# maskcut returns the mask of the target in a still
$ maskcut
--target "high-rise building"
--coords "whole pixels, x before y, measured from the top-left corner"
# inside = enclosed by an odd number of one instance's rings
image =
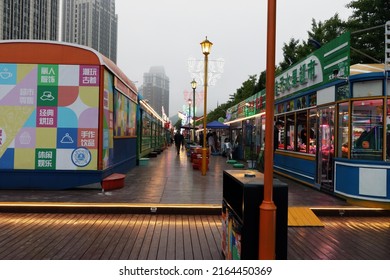
[[[17,1],[13,0],[0,0],[0,39],[4,40],[19,39],[51,40],[58,40],[59,0],[21,0]]]
[[[117,37],[118,21],[117,16],[115,13],[115,0],[63,0],[62,19],[62,41],[88,46],[98,51],[116,63],[117,57]]]
[[[148,73],[144,73],[143,78],[142,94],[144,98],[148,100],[151,107],[162,117],[162,108],[164,108],[165,115],[169,116],[169,78],[166,76],[165,71],[163,66],[155,66],[151,67]]]

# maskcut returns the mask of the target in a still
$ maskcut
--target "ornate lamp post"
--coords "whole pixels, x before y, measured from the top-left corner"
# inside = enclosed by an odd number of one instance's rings
[[[194,143],[195,141],[195,92],[197,85],[197,83],[195,79],[193,79],[191,83],[191,86],[193,90],[193,100],[192,98],[193,102],[193,134],[192,132],[193,138]]]
[[[188,102],[189,111],[188,126],[189,130],[188,137],[188,144],[191,140],[191,124],[190,126],[191,120],[191,107],[192,101],[189,97]]]
[[[203,128],[203,141],[202,156],[201,173],[202,175],[206,175],[207,167],[207,153],[208,151],[206,143],[206,139],[207,113],[207,97],[208,75],[208,56],[210,53],[211,48],[213,44],[208,40],[206,35],[206,39],[202,42],[199,44],[201,44],[202,52],[204,55],[204,107]]]

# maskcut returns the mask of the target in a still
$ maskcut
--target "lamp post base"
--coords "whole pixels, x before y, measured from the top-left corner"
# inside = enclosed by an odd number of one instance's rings
[[[263,201],[259,208],[260,213],[259,236],[259,260],[275,260],[275,253],[276,219],[276,207],[273,201],[267,201],[263,200]]]
[[[208,149],[206,148],[202,148],[202,154],[201,169],[201,173],[202,175],[206,175],[207,169],[207,155]]]

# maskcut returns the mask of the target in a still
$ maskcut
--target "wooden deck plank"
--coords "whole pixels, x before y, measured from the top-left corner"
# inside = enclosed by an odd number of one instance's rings
[[[62,241],[69,235],[70,231],[70,226],[77,220],[79,215],[75,214],[66,215],[60,214],[56,218],[61,222],[61,226],[53,228],[48,233],[47,240],[41,243],[39,247],[43,247],[41,251],[35,255],[30,257],[30,259],[37,260],[47,260],[52,259],[53,253],[65,246],[67,243]]]
[[[14,221],[17,220],[19,221],[19,217],[17,213],[0,213],[0,219],[4,222],[0,224],[0,238],[5,235],[7,235],[7,231],[10,230],[10,225],[14,224]]]
[[[294,260],[304,260],[304,255],[302,252],[302,247],[300,247],[303,242],[304,244],[304,238],[298,234],[297,233],[296,231],[300,229],[298,228],[289,228],[288,233],[288,258],[292,258]]]
[[[194,255],[193,250],[191,236],[190,223],[189,219],[185,216],[180,216],[180,217],[182,221],[182,232],[181,232],[183,239],[183,243],[184,259],[187,260],[192,260],[194,259]]]
[[[80,220],[81,222],[84,218],[84,216],[80,214],[75,214],[71,216],[65,214],[62,218],[64,221],[64,228],[58,232],[53,236],[52,248],[46,252],[46,254],[42,257],[45,259],[61,259],[61,255],[58,253],[65,253],[69,249],[72,244],[74,237],[81,228]]]
[[[24,251],[24,254],[18,254],[17,259],[21,258],[23,259],[28,255],[33,259],[37,255],[38,255],[47,248],[51,246],[51,244],[56,241],[53,239],[53,235],[55,236],[63,226],[62,219],[62,214],[55,214],[43,225],[41,226],[42,230],[37,230],[35,233],[35,238],[30,240],[31,242],[27,250]]]
[[[90,240],[89,244],[84,245],[86,249],[81,258],[83,260],[93,260],[100,259],[101,253],[97,252],[105,249],[108,244],[104,241],[109,233],[112,229],[118,218],[118,215],[107,215],[103,220],[102,218],[101,224],[97,227],[95,229],[89,240]]]
[[[319,241],[324,242],[332,241],[334,242],[330,245],[338,245],[340,248],[342,244],[345,245],[349,243],[349,241],[348,240],[344,240],[343,236],[348,234],[349,230],[348,229],[344,230],[345,225],[342,218],[337,220],[326,224],[326,230],[327,234],[326,239]],[[341,249],[332,253],[334,254],[329,254],[328,258],[337,259],[354,259],[355,257],[353,251],[356,249],[351,248],[347,251],[341,252],[340,251],[344,249],[339,248]]]
[[[170,217],[168,216],[164,216],[160,218],[161,220],[161,228],[160,237],[158,240],[157,249],[156,247],[157,253],[155,259],[159,260],[163,260],[167,259],[167,250],[169,234],[168,230],[169,230]]]
[[[312,231],[312,238],[308,241],[311,245],[310,247],[314,249],[313,252],[313,256],[317,255],[317,257],[313,257],[313,259],[321,259],[336,260],[337,258],[337,252],[341,249],[336,249],[338,244],[338,240],[333,239],[328,233],[328,229],[325,231],[321,231],[321,229],[317,228],[316,230]]]
[[[326,240],[320,242],[325,242],[328,240],[333,240],[335,245],[336,244],[340,246],[343,244],[344,246],[350,243],[348,239],[344,240],[343,236],[348,234],[349,230],[344,226],[346,226],[343,220],[343,218],[339,219],[335,221],[327,223],[327,236]],[[333,259],[355,259],[360,253],[359,254],[360,249],[358,248],[349,248],[349,250],[345,252],[340,252],[340,250],[337,250],[339,251],[333,253],[332,258]],[[357,233],[356,231],[355,234]]]
[[[76,259],[77,250],[85,242],[88,235],[88,231],[90,227],[90,224],[94,224],[99,215],[97,214],[87,215],[89,214],[80,214],[77,220],[72,224],[67,237],[66,238],[64,246],[61,251],[57,251],[57,254],[53,256],[53,259],[62,259],[69,260]]]
[[[144,221],[145,217],[144,215],[138,215],[137,219],[133,221],[130,226],[129,230],[126,231],[125,236],[126,241],[125,245],[118,258],[115,259],[126,260],[130,259],[130,254],[131,254],[135,244],[135,240],[136,240],[142,225]]]
[[[111,252],[110,248],[114,248],[117,240],[115,237],[121,228],[124,221],[122,214],[118,214],[120,215],[112,215],[110,222],[110,226],[106,228],[106,233],[104,237],[95,249],[94,254],[94,259],[100,260],[104,259],[108,259],[107,258],[103,258],[103,254],[104,255],[106,251]]]
[[[29,250],[30,245],[33,244],[34,238],[36,238],[39,232],[44,225],[52,216],[49,214],[44,214],[38,218],[39,217],[35,216],[35,215],[25,223],[22,225],[16,225],[18,232],[12,236],[13,239],[11,243],[7,243],[3,248],[4,249],[0,255],[0,259],[4,257],[8,259],[18,259],[18,256],[25,254],[25,250]],[[7,249],[4,248],[7,247]]]
[[[165,233],[164,232],[163,228],[165,223],[164,222],[164,218],[166,217],[159,215],[158,214],[155,218],[154,224],[154,229],[151,237],[149,249],[146,255],[146,259],[149,260],[156,260],[158,254],[160,250],[161,235]],[[147,242],[146,239],[145,242]]]
[[[171,220],[174,221],[175,225],[174,230],[175,228],[175,259],[179,259],[183,260],[187,259],[185,255],[184,245],[185,239],[185,235],[186,233],[183,226],[183,220],[181,216],[179,215],[174,215],[176,216],[171,216]]]
[[[172,260],[176,259],[176,246],[181,246],[177,243],[181,240],[177,238],[176,233],[176,228],[177,224],[176,217],[175,215],[169,215],[169,219],[168,224],[169,222],[168,231],[168,235],[166,247],[166,258],[164,259]],[[181,244],[182,247],[182,242]]]
[[[215,230],[219,231],[218,229],[222,227],[221,222],[218,226],[218,228],[215,226],[215,224],[214,220],[210,220],[209,218],[204,219],[202,217],[201,221],[203,224],[205,230],[205,234],[207,239],[210,252],[211,256],[211,259],[218,260],[222,258],[221,250],[222,250],[221,246],[221,242],[220,235],[215,233]]]
[[[117,260],[122,259],[127,259],[129,255],[134,244],[132,237],[138,233],[139,227],[137,227],[137,223],[142,220],[144,216],[136,214],[137,215],[124,215],[124,217],[128,222],[123,224],[123,226],[119,232],[119,234],[112,250],[112,254],[108,258]]]
[[[74,254],[71,259],[82,260],[84,255],[88,253],[89,250],[94,247],[95,242],[99,237],[101,233],[104,229],[107,224],[107,221],[108,215],[104,215],[97,217],[96,221],[91,221],[87,226],[85,229],[85,233],[84,242],[80,242],[78,246],[77,245],[77,250],[73,250]]]
[[[332,236],[329,232],[329,227],[325,230],[321,230],[321,228],[317,228],[312,231],[312,235],[309,241],[312,247],[316,249],[313,251],[313,255],[318,257],[313,257],[313,259],[321,259],[336,260],[339,258],[338,255],[342,248],[340,241]],[[343,252],[344,255],[349,255],[349,252]]]
[[[112,254],[118,249],[119,244],[123,237],[124,232],[131,220],[128,216],[124,214],[120,214],[114,226],[113,225],[113,230],[110,231],[106,238],[107,240],[107,245],[105,249],[101,251],[100,259],[103,260],[107,260],[111,259]]]
[[[205,225],[202,220],[202,217],[198,216],[194,216],[195,222],[195,224],[197,228],[198,238],[199,238],[200,248],[202,255],[202,259],[205,260],[211,260],[212,256],[210,250],[210,245],[214,245],[215,244],[211,243],[206,233],[208,233],[206,229],[206,226],[208,226],[207,220]]]
[[[100,259],[113,260],[124,259],[131,260],[148,258],[171,259],[215,259],[222,258],[220,250],[221,234],[221,221],[219,215],[181,215],[91,214],[26,214],[22,213],[10,214],[1,214],[0,215],[0,226],[3,230],[0,234],[0,260],[15,259],[27,260],[38,259],[55,259],[59,260],[78,259]],[[348,260],[360,259],[375,260],[390,260],[390,217],[320,217],[325,227],[288,227],[288,259],[296,259],[307,260],[311,259]]]
[[[145,233],[142,237],[142,244],[140,248],[139,254],[137,258],[139,260],[144,260],[148,259],[148,257],[150,249],[152,243],[156,228],[157,216],[155,215],[151,215]],[[158,234],[157,239],[158,240],[159,239],[159,235]],[[156,255],[156,252],[153,253]]]
[[[133,240],[134,244],[130,253],[129,258],[131,260],[135,260],[139,258],[139,256],[142,246],[145,234],[149,225],[150,220],[150,216],[144,216],[144,218],[141,224],[140,224],[138,233]]]
[[[201,242],[203,242],[203,240],[200,240],[198,233],[198,231],[196,225],[196,220],[195,222],[194,216],[187,216],[187,218],[189,221],[189,225],[191,242],[192,246],[193,256],[195,260],[202,259],[203,259],[201,248]]]
[[[375,218],[378,222],[374,224],[383,229],[383,233],[379,235],[376,229],[371,229],[372,219],[364,217],[320,217],[325,226],[321,231],[321,228],[289,228],[289,252],[292,250],[297,251],[303,254],[303,259],[308,259],[308,255],[312,259],[328,259],[343,260],[366,259],[386,259],[390,257],[390,251],[385,251],[390,249],[390,244],[384,240],[390,240],[390,233],[388,225],[390,217],[379,217]],[[355,223],[363,225],[364,221],[368,221],[364,229],[364,235],[361,235],[357,227],[351,227],[350,223]],[[302,236],[306,239],[297,245],[293,242],[297,240],[297,234]],[[310,246],[317,249],[314,251],[306,252],[303,250],[309,250]],[[371,244],[368,246],[362,246],[362,244]],[[289,253],[289,259],[293,259],[291,255]]]
[[[12,239],[9,240],[9,242],[1,242],[1,249],[0,258],[13,259],[12,253],[13,254],[20,252],[20,248],[23,241],[24,244],[25,239],[28,243],[28,237],[31,232],[31,226],[33,223],[34,219],[32,216],[31,219],[28,219],[24,220],[20,223],[17,222],[13,223],[11,222],[9,225],[9,230],[8,234],[12,234]],[[12,231],[15,230],[14,232]]]
[[[364,223],[362,219],[356,218],[351,222],[346,219],[342,217],[343,218],[339,218],[337,222],[333,222],[328,224],[329,235],[330,235],[335,239],[342,240],[343,244],[347,245],[350,249],[349,248],[350,257],[347,259],[354,259],[363,254],[368,254],[370,259],[377,259],[380,255],[380,250],[372,250],[377,245],[375,245],[377,241],[372,238],[372,234],[377,230],[375,229],[371,229],[371,226]],[[350,239],[341,239],[344,235],[348,234],[349,230],[354,232],[354,238]],[[370,234],[365,230],[370,227]]]
[[[333,237],[334,239],[338,239],[342,238],[341,242],[345,245],[352,246],[349,250],[349,259],[354,259],[362,253],[367,253],[371,254],[374,252],[369,252],[363,247],[370,243],[370,240],[365,240],[364,243],[360,243],[363,241],[358,228],[352,228],[348,226],[347,227],[343,217],[336,222],[330,223],[328,225],[329,235]],[[354,238],[350,239],[342,239],[350,230],[354,230]],[[368,250],[370,249],[366,247]]]
[[[12,241],[8,239],[10,236],[17,241],[17,236],[22,229],[24,224],[29,223],[29,221],[33,219],[33,214],[28,214],[22,217],[19,215],[15,215],[13,219],[9,219],[8,215],[7,215],[5,220],[3,220],[3,214],[0,218],[2,222],[0,224],[5,226],[0,233],[0,258],[2,257],[1,252],[3,252],[8,246],[12,246],[13,239]]]

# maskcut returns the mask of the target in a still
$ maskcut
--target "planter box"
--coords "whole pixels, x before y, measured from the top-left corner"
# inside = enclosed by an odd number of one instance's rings
[[[139,161],[139,166],[147,166],[149,163],[149,158],[140,158]]]
[[[107,177],[102,180],[101,184],[104,191],[122,188],[124,187],[124,184],[125,174],[114,173]]]

